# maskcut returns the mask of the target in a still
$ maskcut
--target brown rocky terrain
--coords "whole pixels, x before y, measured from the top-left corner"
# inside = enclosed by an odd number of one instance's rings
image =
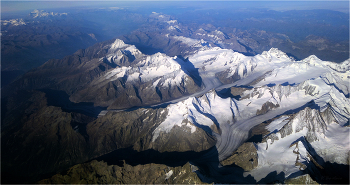
[[[253,143],[251,142],[247,142],[243,144],[231,155],[231,156],[223,161],[221,161],[221,164],[225,166],[234,164],[242,168],[246,171],[249,171],[257,167],[258,163],[257,151]]]
[[[172,155],[171,152],[177,152],[173,156],[185,161],[197,155],[196,153],[207,150],[215,144],[215,139],[199,128],[193,135],[186,134],[187,130],[181,127],[175,128],[171,135],[162,134],[152,143],[152,132],[164,119],[167,114],[164,108],[154,109],[138,109],[133,111],[119,112],[110,112],[99,118],[92,117],[83,113],[76,112],[59,107],[48,105],[50,101],[46,96],[45,92],[39,91],[19,91],[23,93],[17,93],[4,99],[2,111],[2,145],[3,149],[2,154],[2,173],[7,178],[3,178],[3,182],[24,182],[29,183],[38,180],[51,174],[68,168],[73,165],[80,163],[108,154],[107,158],[113,158],[114,154],[113,151],[125,148],[131,148],[131,154],[134,150],[133,156],[128,152],[127,158],[137,158],[140,160],[165,162],[171,160],[166,155]],[[144,158],[136,157],[137,153],[143,151],[147,152],[143,154]],[[175,157],[170,157],[172,161]],[[20,170],[17,166],[21,166]]]
[[[195,172],[192,172],[191,166],[188,162],[184,166],[171,167],[161,164],[156,164],[152,163],[143,165],[132,166],[124,162],[121,166],[115,165],[108,165],[106,162],[93,160],[94,161],[76,165],[68,169],[68,171],[62,174],[57,174],[47,179],[40,180],[38,184],[203,184],[198,177]]]

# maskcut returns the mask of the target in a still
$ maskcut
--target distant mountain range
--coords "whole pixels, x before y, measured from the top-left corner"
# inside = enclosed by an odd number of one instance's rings
[[[174,47],[167,46],[169,40],[173,36],[177,36],[178,40],[182,37],[207,41],[221,48],[232,49],[247,55],[255,55],[274,47],[279,48],[298,61],[313,54],[323,60],[341,62],[349,58],[349,43],[347,39],[341,41],[332,39],[327,36],[320,36],[310,35],[302,39],[297,38],[293,35],[250,28],[246,30],[234,27],[235,24],[240,27],[244,26],[236,22],[218,27],[208,24],[195,23],[196,18],[193,22],[182,23],[173,16],[155,12],[148,16],[138,14],[124,8],[110,8],[106,9],[89,10],[85,13],[79,12],[52,12],[41,10],[35,10],[26,17],[6,20],[1,20],[2,28],[1,34],[2,42],[2,73],[8,78],[2,78],[2,86],[11,82],[16,76],[36,67],[53,58],[62,58],[67,55],[72,54],[79,49],[87,47],[99,42],[117,37],[126,42],[133,44],[145,53],[150,54],[154,51],[161,51],[171,56],[182,55],[178,47],[172,43]],[[342,15],[335,13],[332,17],[339,16],[343,19]],[[336,30],[344,32],[343,26]],[[120,17],[115,20],[111,17]]]

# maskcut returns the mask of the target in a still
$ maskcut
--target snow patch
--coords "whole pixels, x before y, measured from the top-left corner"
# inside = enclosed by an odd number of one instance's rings
[[[191,46],[196,44],[201,41],[199,40],[190,38],[181,36],[173,36],[173,38],[182,42],[188,45],[189,46]]]
[[[278,132],[287,122],[288,124],[288,120],[285,120],[290,117],[286,116],[281,116],[281,117],[273,121],[267,126],[266,125],[266,129],[270,131],[271,132],[277,131]]]
[[[166,22],[169,24],[173,24],[177,23],[177,20],[171,20]]]
[[[173,174],[173,170],[171,170],[165,174],[165,180],[169,179]]]

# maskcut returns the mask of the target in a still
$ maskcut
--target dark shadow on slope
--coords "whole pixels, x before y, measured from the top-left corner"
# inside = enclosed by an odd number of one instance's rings
[[[181,69],[189,76],[193,79],[197,86],[201,87],[202,85],[202,79],[200,75],[199,74],[198,68],[194,68],[196,67],[187,59],[189,58],[185,59],[183,57],[179,55],[175,60],[180,66],[181,64]]]
[[[211,183],[234,184],[247,184],[266,183],[283,182],[285,176],[283,172],[279,174],[272,172],[263,179],[258,182],[250,175],[245,176],[244,174],[246,171],[242,168],[234,164],[223,166],[220,164],[217,158],[217,151],[214,147],[210,154],[208,151],[209,156],[203,156],[197,160],[191,162],[194,164],[200,169],[196,172],[201,181],[207,183]]]
[[[304,163],[307,167],[305,171],[300,172],[296,172],[290,175],[288,178],[294,178],[300,176],[300,175],[309,174],[313,180],[320,184],[349,184],[349,165],[340,164],[323,161],[325,160],[319,155],[317,153],[310,143],[307,140],[304,136],[302,137],[301,137],[292,143],[294,143],[301,142],[311,156],[313,158],[309,158],[311,159],[308,163]]]
[[[307,171],[313,179],[319,183],[320,184],[349,184],[349,168],[350,166],[342,164],[332,163],[328,161],[327,162],[320,156],[306,139],[305,137],[301,137],[295,142],[301,141],[305,147],[307,151],[312,157],[315,160],[312,160],[308,166]]]
[[[103,110],[106,110],[106,107],[99,107],[98,105],[96,108],[92,102],[87,102],[75,103],[70,101],[69,99],[69,95],[65,92],[60,90],[44,89],[40,89],[39,91],[44,92],[47,99],[48,105],[49,106],[54,106],[62,108],[63,111],[68,112],[74,112],[83,114],[89,116],[93,117],[97,117],[99,113]]]
[[[119,67],[118,66],[118,65],[114,63],[109,62],[106,58],[103,58],[103,62],[113,68]],[[104,65],[103,67],[102,65],[102,69],[105,69]],[[101,69],[100,65],[99,68]]]
[[[232,94],[231,89],[232,87],[246,89],[251,89],[254,87],[250,86],[241,85],[243,86],[236,86],[236,85],[228,88],[224,88],[218,91],[216,90],[218,96],[225,99],[226,98],[232,98],[238,100],[241,98],[241,95],[237,95],[237,94],[241,94],[246,90],[244,90],[241,92],[240,93]]]
[[[243,54],[247,56],[252,56],[256,55],[256,54],[253,49],[239,41],[238,39],[237,41],[238,43],[244,47],[245,47],[247,52],[240,52]]]
[[[277,175],[277,171],[272,171],[274,172],[270,172],[267,176],[263,178],[259,181],[256,183],[263,184],[270,183],[268,184],[284,183],[285,177],[285,173],[283,171],[278,174]]]
[[[257,134],[259,135],[255,135],[249,138],[246,142],[251,142],[258,143],[262,142],[263,136],[262,134]]]
[[[209,183],[230,184],[253,184],[257,183],[255,179],[250,175],[245,176],[244,178],[244,169],[240,167],[233,164],[233,165],[221,167],[217,167],[218,163],[207,163],[206,166],[205,166],[198,165],[200,170],[196,171],[196,173],[201,180],[202,182]]]
[[[242,52],[236,51],[246,56],[255,56],[257,53],[253,51],[249,52]]]
[[[302,106],[295,109],[292,109],[285,112],[279,115],[275,116],[275,118],[279,117],[283,115],[295,114],[296,113],[306,108],[307,107],[312,108],[310,109],[315,109],[320,110],[320,107],[313,101],[315,100],[312,100],[308,102]]]
[[[8,112],[7,104],[8,100],[8,98],[1,98],[1,123],[2,123],[1,125],[2,127],[4,122],[3,121],[7,112]]]
[[[270,83],[265,86],[269,87],[273,87],[277,84],[273,83]]]
[[[236,85],[232,87],[242,88],[253,89],[254,87],[253,86],[245,85],[237,85],[239,86]]]
[[[153,149],[149,149],[144,151],[139,152],[133,149],[133,147],[129,147],[127,148],[119,149],[91,160],[90,161],[94,160],[107,162],[108,165],[121,165],[123,160],[128,164],[134,166],[139,165],[150,164],[148,163],[164,164],[171,167],[182,166],[188,162],[196,159],[211,151],[213,147],[208,150],[200,152],[191,151],[181,152],[160,152]]]
[[[297,84],[294,83],[290,84],[289,82],[285,82],[280,85],[285,86],[295,86]]]
[[[158,53],[158,52],[163,53],[165,52],[161,49],[152,47],[138,43],[129,43],[136,46],[135,47],[139,50],[144,54],[148,55],[152,55]]]
[[[328,84],[331,85],[335,88],[341,93],[345,95],[346,98],[349,98],[350,96],[349,92],[348,94],[346,94],[333,83]]]
[[[25,71],[18,70],[14,70],[12,71],[1,71],[1,88],[9,84],[19,77],[21,75],[25,73]]]
[[[156,92],[158,96],[159,96],[161,101],[162,101],[163,98],[162,95],[161,91],[160,91],[158,86],[156,86]]]
[[[297,61],[300,61],[300,59],[294,55],[290,53],[286,53],[288,57],[292,57],[293,58]]]
[[[220,134],[221,132],[220,125],[217,120],[214,116],[208,113],[206,113],[200,110],[201,109],[197,106],[199,105],[194,104],[193,105],[197,111],[201,114],[202,114],[208,118],[211,119],[218,129],[219,131]],[[197,123],[196,126],[203,129],[205,131],[211,134],[212,136],[212,129],[211,131],[210,127],[202,125]]]
[[[232,98],[238,100],[242,97],[239,95],[234,96],[231,92],[230,88],[225,88],[219,91],[216,91],[217,95],[221,98],[225,99],[228,98]]]

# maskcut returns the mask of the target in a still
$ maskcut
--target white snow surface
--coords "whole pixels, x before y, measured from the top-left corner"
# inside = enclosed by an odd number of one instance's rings
[[[6,25],[10,24],[14,26],[26,25],[26,24],[23,19],[11,19],[9,20],[1,20],[1,25]]]
[[[166,178],[165,176],[165,180],[169,179],[173,174],[173,170],[171,170],[165,174]]]
[[[246,140],[250,129],[256,125],[280,115],[290,110],[297,109],[311,102],[317,107],[311,111],[313,121],[306,121],[301,119],[294,119],[293,134],[277,140],[273,143],[269,143],[269,149],[266,149],[266,143],[259,145],[259,168],[251,173],[257,180],[262,178],[272,171],[284,172],[286,176],[299,170],[295,165],[296,156],[293,152],[294,148],[288,148],[291,144],[301,137],[305,136],[309,133],[306,124],[317,125],[320,120],[317,111],[322,113],[327,109],[331,110],[326,113],[330,120],[334,119],[335,121],[326,123],[338,125],[338,129],[342,129],[341,133],[349,133],[348,127],[342,127],[350,120],[350,101],[345,96],[349,91],[347,61],[340,64],[322,61],[314,57],[309,57],[308,60],[294,61],[281,51],[274,49],[257,56],[250,57],[228,50],[217,48],[211,48],[204,50],[200,50],[196,54],[189,56],[189,60],[198,68],[204,68],[207,75],[212,77],[218,72],[229,69],[240,75],[241,79],[236,84],[243,82],[250,82],[257,78],[263,76],[262,80],[255,84],[253,89],[245,91],[239,101],[231,98],[222,99],[212,91],[199,98],[191,97],[181,102],[168,106],[169,111],[166,119],[156,130],[153,135],[154,142],[161,132],[169,133],[174,126],[185,126],[182,121],[187,120],[199,129],[203,125],[209,126],[215,124],[220,128],[221,133],[214,133],[218,141],[216,145],[219,155],[219,160],[225,159]],[[335,139],[331,142],[323,142],[319,134],[334,134],[332,125],[326,132],[322,129],[317,129],[315,137],[319,139],[311,144],[318,151],[336,155],[329,158],[343,163],[347,154],[349,144],[346,135],[342,134],[342,143],[334,144]],[[270,132],[279,132],[289,121],[290,116],[282,116],[272,122],[267,128]],[[256,114],[268,101],[276,106],[261,115]],[[305,147],[300,143],[298,149],[300,153],[300,162],[307,162]],[[193,127],[186,122],[186,126]],[[332,148],[330,152],[325,149]],[[326,140],[330,141],[331,135]],[[273,78],[276,74],[279,78]],[[327,147],[328,143],[333,147]],[[319,142],[324,144],[315,145]]]
[[[290,146],[298,139],[303,136],[307,134],[307,130],[305,127],[303,130],[297,133],[287,136],[282,139],[280,134],[278,132],[276,135],[279,139],[272,142],[269,138],[266,143],[262,143],[257,145],[258,149],[257,153],[258,155],[258,167],[249,172],[246,172],[245,175],[249,174],[253,176],[256,181],[259,181],[270,173],[276,171],[278,175],[279,173],[284,172],[286,177],[293,173],[298,172],[300,167],[295,165],[298,156],[299,156],[298,162],[302,163],[306,163],[311,160],[307,157],[307,151],[304,145],[299,141],[297,142],[298,146]],[[295,153],[292,151],[299,152],[299,154]]]
[[[164,132],[169,133],[174,126],[180,126],[178,127],[186,126],[190,128],[192,133],[196,131],[196,127],[207,126],[211,126],[215,124],[222,123],[232,122],[233,120],[232,113],[230,108],[233,102],[231,99],[223,99],[216,95],[214,91],[208,93],[200,97],[201,98],[191,97],[178,103],[170,105],[168,108],[168,114],[164,122],[161,123],[153,133],[152,141],[154,142],[158,137],[160,132]]]
[[[329,116],[335,118],[340,115],[326,115],[322,118],[320,118],[319,110],[312,109],[308,110],[303,110],[298,113],[290,121],[286,120],[286,116],[283,116],[273,122],[267,126],[267,129],[272,130],[271,128],[282,125],[291,124],[291,134],[283,137],[278,131],[275,135],[276,139],[273,140],[269,139],[265,142],[257,144],[258,152],[258,167],[250,172],[246,172],[245,175],[251,174],[257,181],[274,171],[277,171],[277,173],[284,172],[286,177],[291,174],[300,170],[304,170],[295,165],[296,162],[304,163],[306,166],[310,161],[309,154],[300,139],[313,135],[317,139],[314,141],[310,141],[311,146],[314,148],[318,155],[322,157],[324,161],[328,161],[332,163],[347,164],[348,157],[348,153],[350,150],[350,140],[349,135],[350,131],[350,127],[343,127],[334,119],[323,119]],[[346,113],[341,117],[346,117],[348,122],[350,118],[350,113]],[[299,144],[296,146],[291,146],[295,143]],[[295,153],[297,150],[299,154]],[[297,156],[299,157],[297,161]]]
[[[130,45],[123,43],[125,42],[119,39],[116,39],[115,42],[110,45],[110,50],[115,51],[117,49],[123,48],[129,46],[130,46]]]
[[[316,138],[311,144],[317,153],[327,161],[344,163],[349,150],[349,127],[344,127],[350,120],[350,102],[348,98],[350,87],[349,83],[350,75],[349,59],[339,64],[320,60],[314,55],[300,61],[295,61],[280,50],[274,48],[255,56],[248,56],[226,49],[202,45],[195,53],[186,56],[195,68],[199,69],[200,74],[206,87],[205,92],[210,88],[219,89],[236,85],[249,85],[254,88],[244,91],[240,100],[229,98],[221,98],[214,90],[210,91],[199,97],[191,96],[167,107],[168,113],[164,121],[154,130],[152,141],[156,143],[160,133],[168,133],[176,126],[183,128],[185,132],[193,133],[198,129],[207,129],[215,126],[219,129],[219,133],[211,132],[217,139],[216,147],[219,154],[219,161],[227,158],[248,138],[249,130],[262,122],[278,117],[265,128],[278,137],[278,140],[258,144],[259,168],[249,172],[257,181],[276,169],[278,173],[283,171],[287,176],[299,170],[295,163],[297,156],[293,151],[299,150],[299,162],[307,164],[309,161],[306,150],[302,142],[297,140],[306,136]],[[138,55],[137,49],[117,40],[111,46],[110,53],[106,59],[111,62],[117,60],[126,49],[140,60],[132,67],[118,67],[106,73],[105,79],[111,81],[122,77],[127,78],[127,82],[131,83],[136,80],[144,82],[152,81],[152,87],[162,86],[177,85],[184,81],[187,76],[185,72],[186,65],[178,57],[170,57],[160,53],[149,56],[142,54]],[[223,85],[217,80],[216,74],[224,72],[228,77],[239,76],[238,80],[232,84]],[[306,105],[312,105],[311,111],[304,110],[299,112],[293,119],[290,115],[280,116],[291,110],[295,110]],[[175,37],[190,46],[195,46],[206,42],[184,37]],[[279,131],[292,122],[293,134],[282,137]],[[261,115],[257,115],[264,105],[274,105]],[[297,141],[297,146],[289,147]],[[315,127],[316,131],[307,130]],[[322,113],[324,118],[319,118]],[[311,116],[310,120],[304,119]]]
[[[350,149],[350,127],[343,127],[336,123],[333,123],[327,126],[327,132],[318,137],[318,140],[311,143],[311,144],[317,153],[326,161],[333,163],[343,164],[347,164],[348,157]]]
[[[114,43],[109,46],[108,54],[104,57],[99,60],[104,60],[110,63],[117,63],[123,56],[127,56],[132,55],[136,61],[134,65],[126,67],[124,66],[115,68],[109,71],[105,74],[103,79],[98,80],[98,83],[113,81],[123,77],[126,78],[127,82],[140,81],[142,82],[155,81],[153,84],[154,89],[158,84],[161,86],[166,87],[178,85],[178,86],[183,82],[187,82],[185,81],[189,78],[185,72],[181,67],[180,63],[184,61],[176,57],[170,57],[166,55],[161,53],[157,53],[152,55],[145,55],[140,52],[134,45],[125,44],[122,40],[116,39]]]
[[[195,45],[196,44],[200,42],[200,40],[190,38],[181,36],[173,36],[173,38],[182,42],[188,45],[189,46]]]
[[[177,20],[170,20],[166,22],[169,24],[173,24],[177,23]]]
[[[283,116],[279,118],[271,122],[271,123],[265,128],[271,132],[278,131],[287,123],[288,123],[288,120],[285,120],[290,117],[287,116]]]

